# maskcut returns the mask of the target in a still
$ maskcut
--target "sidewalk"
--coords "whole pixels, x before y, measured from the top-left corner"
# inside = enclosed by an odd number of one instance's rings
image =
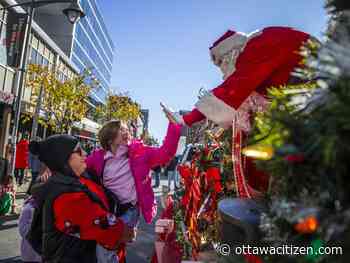
[[[21,262],[19,254],[19,247],[20,241],[18,231],[18,220],[21,209],[23,205],[24,200],[26,196],[26,192],[30,182],[30,178],[26,178],[25,182],[22,186],[17,188],[16,197],[16,214],[9,214],[4,216],[0,216],[0,262],[8,262],[10,263]]]
[[[163,209],[161,203],[161,196],[163,195],[162,188],[168,184],[167,178],[162,176],[161,175],[160,186],[157,188],[153,188],[157,202],[158,206],[158,211],[156,218],[152,224],[146,224],[142,218],[139,226],[137,238],[135,242],[131,244],[128,244],[127,249],[127,262],[136,263],[149,263],[153,255],[154,250],[155,232],[154,233],[156,219],[159,217]],[[152,180],[152,185],[154,185],[154,180]]]

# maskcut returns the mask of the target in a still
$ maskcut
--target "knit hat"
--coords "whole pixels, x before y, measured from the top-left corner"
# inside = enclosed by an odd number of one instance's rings
[[[67,162],[70,156],[79,142],[78,139],[73,136],[69,135],[53,135],[42,141],[34,141],[30,142],[29,147],[30,152],[34,155],[37,155],[40,161],[44,163],[51,171],[55,171],[65,173],[67,165]]]

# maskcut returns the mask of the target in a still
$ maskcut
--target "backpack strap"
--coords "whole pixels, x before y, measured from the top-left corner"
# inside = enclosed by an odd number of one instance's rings
[[[109,210],[98,196],[94,192],[90,191],[86,185],[81,185],[80,189],[94,202],[97,203],[107,211],[109,211]]]
[[[93,202],[97,203],[107,211],[109,210],[102,201],[97,195],[97,194],[93,192],[85,185],[80,182],[77,178],[73,177],[66,177],[58,175],[58,177],[56,174],[56,178],[52,178],[54,183],[58,183],[59,184],[64,185],[67,187],[63,187],[61,192],[58,193],[59,195],[63,193],[76,192],[84,192]],[[82,176],[88,179],[93,181],[99,185],[101,185],[101,183],[97,181],[94,180],[90,175],[86,173]]]

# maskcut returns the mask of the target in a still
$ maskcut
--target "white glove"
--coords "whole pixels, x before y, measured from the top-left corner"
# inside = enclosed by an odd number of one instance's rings
[[[170,122],[176,123],[178,124],[185,125],[185,123],[182,116],[181,116],[179,112],[175,112],[171,109],[162,103],[160,103],[161,106],[166,115]]]
[[[210,94],[211,93],[207,90],[203,88],[202,87],[199,91],[198,99],[200,99],[205,96],[209,96]]]

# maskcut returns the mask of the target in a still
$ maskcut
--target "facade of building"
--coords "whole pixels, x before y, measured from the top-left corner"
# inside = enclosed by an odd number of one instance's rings
[[[53,4],[46,7],[36,9],[30,40],[27,59],[27,64],[38,64],[46,66],[55,71],[59,79],[63,81],[79,73],[83,70],[83,66],[73,61],[74,48],[75,42],[78,38],[75,34],[75,29],[79,26],[72,26],[67,20],[65,16],[61,15],[62,9],[66,7],[59,4]],[[13,106],[17,91],[14,86],[18,65],[13,64],[13,43],[9,43],[14,33],[12,19],[16,19],[20,16],[24,17],[25,12],[22,7],[17,7],[10,11],[0,11],[0,126],[0,156],[4,156],[5,152],[5,148],[11,133],[11,125]],[[30,88],[24,86],[23,93],[17,95],[22,96],[21,114],[34,113],[35,105],[32,105],[31,100],[32,92]],[[94,122],[88,119],[84,118],[82,122],[77,124],[76,128],[88,136],[93,136],[97,133],[98,125]],[[92,101],[103,102],[104,97],[108,91],[110,77],[107,73],[107,81],[99,83],[105,87],[99,89],[100,94],[92,94]],[[97,72],[96,58],[91,55],[85,57],[79,56],[84,62],[84,66],[89,67],[92,60],[95,64],[91,70],[95,75],[97,79],[102,78],[99,73],[108,69],[100,69]],[[0,0],[0,7],[11,5],[22,2],[26,2],[26,0]],[[28,123],[20,123],[19,133],[29,132],[32,126],[31,121]],[[62,42],[71,44],[70,51],[63,49]],[[39,130],[39,136],[45,136],[45,130],[42,126]],[[81,46],[86,46],[90,45],[86,39],[81,41]],[[69,27],[71,31],[63,37],[62,33],[67,33]],[[89,41],[96,42],[96,39],[92,39],[90,35]],[[91,7],[91,0],[86,0]],[[23,43],[18,43],[22,45],[17,51],[22,49]],[[95,9],[94,17],[98,16]],[[50,20],[50,23],[45,23]]]
[[[100,83],[100,88],[91,96],[100,102],[104,102],[109,92],[112,71],[114,52],[114,45],[109,34],[98,6],[95,0],[79,0],[86,16],[77,23],[74,32],[72,50],[70,57],[73,63],[80,69],[90,68]]]
[[[80,69],[76,67],[61,49],[56,45],[50,41],[50,37],[44,32],[39,30],[37,25],[35,30],[33,31],[31,36],[30,47],[28,58],[28,64],[37,64],[47,66],[56,72],[57,78],[63,82],[74,77],[74,76],[80,72]],[[88,118],[84,118],[80,123],[75,123],[71,133],[78,137],[84,138],[84,140],[95,140],[96,134],[100,125]],[[32,90],[27,87],[24,89],[23,100],[23,108],[22,110],[23,114],[34,112],[35,105],[31,104]],[[32,123],[30,120],[27,124],[20,125],[19,132],[26,132],[31,129]],[[46,128],[39,126],[39,137],[46,137]]]
[[[147,109],[141,109],[141,117],[143,124],[143,133],[148,132],[149,124],[149,110]]]
[[[61,11],[68,4],[55,4],[44,7],[38,9],[35,16],[35,20],[54,41],[67,56],[70,60],[81,72],[86,69],[89,69],[100,83],[100,87],[96,90],[92,91],[91,97],[93,102],[103,103],[109,92],[114,53],[114,44],[110,37],[99,8],[95,0],[79,0],[81,6],[86,16],[78,21],[77,25],[71,25]]]
[[[63,82],[74,77],[78,73],[78,69],[71,63],[69,59],[49,37],[44,31],[42,31],[38,25],[34,25],[31,33],[28,53],[28,57],[27,64],[36,64],[46,66],[51,70],[55,72],[58,79]],[[25,87],[23,91],[22,98],[22,109],[21,111],[22,115],[28,114],[32,114],[35,110],[35,104],[33,104],[32,95],[33,97],[32,91],[29,87]],[[20,121],[19,132],[22,133],[30,133],[32,125],[32,121],[31,120],[24,123]],[[46,128],[39,126],[39,137],[46,137]],[[46,112],[41,112],[41,116],[44,117]]]
[[[15,76],[15,71],[10,65],[9,67],[8,58],[7,31],[8,25],[8,12],[0,11],[0,156],[4,156],[5,152],[5,147],[8,141],[8,136],[11,119],[12,106],[14,101],[15,95],[13,84]],[[0,1],[0,8],[4,7],[4,3]]]

